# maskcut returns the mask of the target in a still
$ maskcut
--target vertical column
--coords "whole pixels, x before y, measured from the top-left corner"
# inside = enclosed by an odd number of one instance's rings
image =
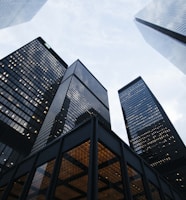
[[[29,190],[31,184],[35,171],[35,167],[39,154],[38,152],[35,156],[35,159],[32,165],[32,167],[29,173],[29,175],[23,190],[23,192],[20,198],[20,200],[25,200],[27,196],[27,194]]]
[[[142,180],[144,185],[144,189],[147,197],[147,199],[152,199],[152,198],[149,186],[148,181],[144,168],[144,164],[142,160],[143,159],[140,159],[141,167],[142,167],[143,179]]]
[[[48,192],[47,197],[46,199],[49,200],[54,199],[54,196],[57,183],[58,177],[59,171],[60,173],[61,162],[63,154],[63,143],[64,139],[63,137],[59,140],[61,140],[60,142],[60,146],[58,151],[58,155],[56,157],[56,162],[54,167],[52,176]]]
[[[16,173],[18,167],[14,167],[13,171],[14,169],[14,172],[12,174],[11,181],[10,179],[8,184],[7,182],[7,186],[5,188],[4,192],[2,192],[2,196],[1,200],[6,200],[7,199],[11,189],[13,186],[13,181],[14,183],[13,179]]]
[[[163,191],[162,186],[159,175],[157,172],[156,175],[159,185],[159,189],[160,195],[162,200],[165,200],[164,192]]]
[[[127,163],[125,159],[125,148],[122,142],[121,145],[121,166],[122,180],[123,184],[126,197],[125,196],[126,200],[131,200],[132,198],[130,190],[129,178],[127,168]]]
[[[93,200],[98,199],[98,186],[97,188],[98,182],[98,160],[97,162],[98,156],[98,146],[97,142],[98,138],[97,133],[98,135],[98,122],[96,118],[92,118],[92,130],[90,141],[90,157],[89,162],[88,179],[88,192],[87,197],[88,195],[88,200]]]

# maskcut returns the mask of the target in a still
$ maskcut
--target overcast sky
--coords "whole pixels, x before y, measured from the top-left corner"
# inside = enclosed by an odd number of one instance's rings
[[[112,130],[122,138],[127,144],[128,141],[123,119],[120,103],[119,104],[118,90],[139,76],[142,77],[161,104],[186,145],[185,121],[186,123],[186,106],[185,102],[186,96],[186,76],[145,42],[137,28],[134,22],[134,15],[147,4],[151,0],[77,0],[48,0],[35,17],[29,22],[0,30],[0,58],[2,58],[23,45],[40,36],[44,39],[63,60],[69,65],[73,63],[76,59],[80,59],[84,64],[103,85],[108,91],[112,126]]]

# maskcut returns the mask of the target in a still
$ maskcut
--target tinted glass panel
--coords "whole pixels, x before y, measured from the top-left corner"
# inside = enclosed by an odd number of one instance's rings
[[[98,143],[98,199],[103,200],[114,200],[125,199],[124,197],[124,193],[122,181],[121,170],[120,160],[118,156],[112,152],[110,150],[100,143]]]
[[[98,100],[95,95],[91,93],[89,89],[82,84],[76,77],[73,77],[70,84],[67,94],[64,100],[63,105],[59,112],[56,116],[52,129],[50,137],[50,141],[59,136],[62,134],[65,134],[71,130],[77,125],[83,122],[93,116],[97,116],[104,124],[110,127],[110,119],[109,112],[108,108],[104,106],[101,101]]]
[[[153,184],[149,182],[149,185],[151,193],[152,199],[159,200],[161,200],[158,188]]]
[[[129,179],[131,194],[133,198],[133,199],[138,200],[147,200],[144,189],[142,178],[140,174],[135,170],[132,167],[128,166],[127,165]]]
[[[4,192],[7,186],[7,185],[0,187],[0,198],[2,198]]]
[[[26,180],[27,180],[28,174],[25,175],[20,177],[16,180],[14,181],[13,186],[8,197],[8,199],[13,200],[19,199],[20,196],[22,192],[23,188],[24,185]]]
[[[93,93],[97,95],[97,96],[102,102],[103,103],[108,107],[108,103],[107,92],[106,90],[94,76],[85,68],[81,62],[78,62],[77,64],[78,66],[76,67],[75,74],[77,74],[78,78],[80,78],[80,79]]]
[[[167,195],[163,196],[165,197],[165,200],[171,200],[173,199],[169,196]]]
[[[88,176],[89,156],[89,152],[90,142],[88,141],[84,143],[69,151],[65,152],[62,159],[61,164],[60,172],[58,177],[57,186],[55,192],[55,197],[54,199],[64,200],[69,199],[76,199],[80,200],[87,199],[87,192]]]
[[[47,190],[49,186],[53,170],[54,165],[55,163],[55,159],[51,161],[47,163],[46,163],[41,166],[37,168],[33,179],[32,182],[27,198],[27,199],[32,200],[30,199],[36,200],[45,199],[46,193],[47,195]]]

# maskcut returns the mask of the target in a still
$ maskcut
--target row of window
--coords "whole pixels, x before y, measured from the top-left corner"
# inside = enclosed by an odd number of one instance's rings
[[[31,136],[27,133],[37,133],[39,129],[38,123],[41,123],[47,113],[49,104],[52,100],[51,95],[56,88],[53,88],[52,85],[57,79],[61,78],[64,73],[66,69],[39,41],[35,40],[12,54],[1,61],[1,73],[0,78],[2,79],[1,86],[2,103],[1,108],[1,119],[10,126],[22,134],[25,134],[29,140]],[[37,76],[44,81],[37,81]],[[52,92],[45,92],[46,89],[50,89]],[[37,106],[37,114],[34,114]],[[34,75],[36,71],[37,75]]]
[[[127,163],[126,170],[127,175],[124,176],[121,166],[121,158],[113,152],[102,143],[98,141],[98,151],[97,160],[98,164],[97,179],[97,184],[88,188],[88,180],[92,178],[89,172],[90,146],[90,142],[89,140],[65,152],[60,157],[60,162],[56,165],[57,158],[55,157],[40,165],[35,168],[33,173],[29,171],[16,178],[11,184],[11,187],[8,187],[9,192],[8,193],[7,199],[11,198],[18,199],[24,195],[25,199],[29,200],[34,199],[46,199],[46,197],[53,189],[52,199],[87,199],[88,195],[88,189],[92,189],[96,187],[98,199],[103,200],[108,199],[112,200],[127,199],[125,191],[131,192],[130,193],[131,198],[138,200],[147,200],[150,194],[151,199],[162,200],[162,194],[156,184],[149,180],[145,181],[141,173],[138,171],[131,165]],[[0,197],[2,197],[7,187],[6,185],[1,185]],[[172,200],[172,198],[167,194],[163,194],[166,200]],[[128,177],[129,185],[125,184],[126,180],[126,176]],[[145,188],[148,185],[148,196]],[[30,189],[24,190],[25,186]]]

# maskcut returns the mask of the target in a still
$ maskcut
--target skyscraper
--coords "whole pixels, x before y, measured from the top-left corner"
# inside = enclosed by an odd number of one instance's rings
[[[0,167],[10,167],[23,157],[29,153],[32,147],[54,97],[57,89],[67,68],[67,64],[50,48],[42,38],[38,38],[7,56],[0,61],[0,92],[1,96],[0,101],[0,126],[1,130],[0,139]]]
[[[33,17],[38,11],[46,2],[47,0],[24,0],[13,0],[15,1],[9,0],[0,0],[0,28],[6,28],[6,27],[18,24],[31,20]]]
[[[35,199],[42,200],[40,199],[51,200],[55,199],[62,200],[66,199],[91,200],[146,200],[185,200],[185,198],[160,175],[141,158],[124,143],[112,130],[107,128],[102,122],[93,117],[82,123],[67,134],[62,137],[59,137],[40,151],[29,157],[24,160],[15,167],[13,167],[2,175],[0,181],[0,200],[22,199]]]
[[[58,137],[67,133],[77,125],[85,120],[91,116],[96,116],[100,118],[104,122],[106,126],[110,128],[110,120],[108,100],[107,90],[100,83],[78,59],[68,68],[65,74],[52,103],[44,122],[43,122],[42,126],[35,143],[33,147],[32,152],[33,153],[44,147],[47,143]]]
[[[162,174],[172,183],[178,188],[182,191],[186,191],[186,148],[162,107],[157,100],[150,90],[141,77],[139,77],[119,90],[119,96],[123,113],[124,119],[131,148],[146,160],[150,165],[158,170]]]
[[[2,170],[10,167],[18,162],[28,154],[33,154],[44,147],[55,138],[65,134],[91,116],[96,116],[110,129],[110,120],[107,91],[100,83],[79,60],[75,61],[68,69],[66,63],[56,54],[42,38],[38,38],[1,60],[1,69],[0,80],[1,86],[0,91],[1,95],[0,102],[0,126],[1,130],[0,141],[0,162]]]
[[[149,44],[180,69],[184,73],[186,74],[185,52],[186,50],[186,15],[185,8],[186,10],[186,5],[184,0],[177,0],[179,1],[172,0],[166,1],[158,0],[154,0],[138,13],[136,14],[135,18],[136,23],[144,38]]]
[[[75,61],[68,69],[64,61],[58,57],[48,45],[40,38],[38,38],[15,52],[6,58],[2,60],[1,64],[3,69],[1,86],[3,86],[2,94],[4,98],[1,102],[3,106],[1,112],[2,130],[9,131],[8,135],[4,135],[5,141],[0,146],[1,149],[5,145],[13,149],[17,143],[21,146],[26,143],[22,152],[32,148],[32,156],[28,156],[8,170],[1,174],[0,183],[0,196],[1,200],[20,199],[86,199],[93,200],[98,199],[103,200],[107,199],[146,200],[163,199],[170,200],[172,199],[179,200],[183,199],[176,189],[172,186],[133,151],[118,137],[113,132],[110,127],[110,120],[107,91],[102,85],[79,60]],[[21,117],[27,114],[27,109],[32,108],[32,102],[36,103],[33,112],[27,121],[27,126],[34,128],[34,134],[26,133],[27,129],[16,128],[8,120],[10,119],[20,127],[25,127],[18,117],[14,119],[15,115]],[[15,94],[12,92],[14,83],[16,86]],[[11,139],[15,140],[12,146],[9,144]],[[1,156],[5,154],[5,151],[1,151]],[[6,155],[9,163],[11,158]],[[16,57],[17,53],[23,56]],[[18,84],[15,80],[21,80]],[[9,99],[9,95],[15,95]],[[38,122],[39,126],[35,126]],[[19,100],[19,107],[17,104]]]

